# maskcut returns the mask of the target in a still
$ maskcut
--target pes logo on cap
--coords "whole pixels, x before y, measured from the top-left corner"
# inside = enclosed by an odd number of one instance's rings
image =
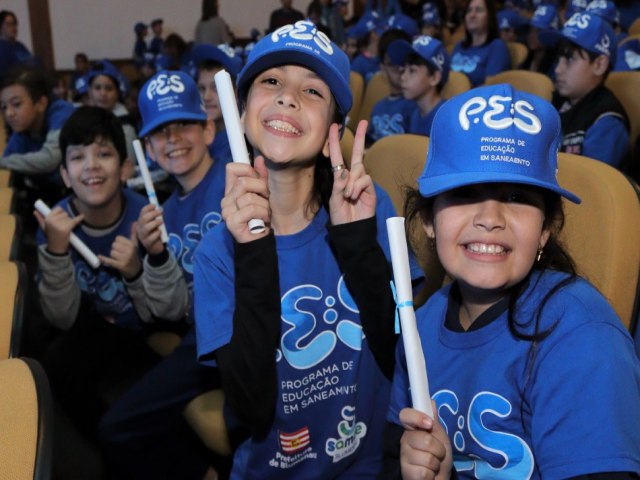
[[[319,31],[313,23],[305,20],[301,20],[292,25],[286,25],[274,31],[271,35],[272,42],[276,43],[282,39],[290,38],[290,39],[306,43],[307,42],[312,41],[323,51],[329,55],[333,55],[333,48],[331,44],[331,41],[323,32]]]
[[[160,74],[150,82],[147,88],[146,93],[148,99],[152,101],[155,95],[164,96],[171,92],[179,94],[185,91],[185,87],[180,77],[177,75]]]
[[[478,125],[481,119],[483,123],[487,127],[494,130],[502,130],[510,127],[514,125],[520,130],[526,133],[534,135],[540,132],[542,127],[540,119],[533,112],[534,108],[527,100],[518,100],[514,103],[512,97],[506,96],[493,95],[488,100],[479,96],[474,97],[465,102],[460,109],[458,116],[459,122],[463,130],[468,131],[472,123]]]

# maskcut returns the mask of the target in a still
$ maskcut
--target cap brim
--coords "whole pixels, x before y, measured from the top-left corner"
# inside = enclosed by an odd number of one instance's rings
[[[534,186],[552,191],[566,198],[572,202],[577,204],[581,203],[581,199],[574,194],[558,186],[533,179],[531,177],[510,173],[490,172],[487,176],[480,172],[466,172],[446,175],[440,175],[423,180],[422,176],[418,180],[420,194],[425,197],[431,197],[463,186],[486,183],[514,183]]]
[[[139,133],[139,137],[144,137],[157,128],[165,124],[180,120],[187,121],[207,121],[207,115],[205,114],[184,113],[179,111],[169,112],[159,115],[147,124],[143,126]]]

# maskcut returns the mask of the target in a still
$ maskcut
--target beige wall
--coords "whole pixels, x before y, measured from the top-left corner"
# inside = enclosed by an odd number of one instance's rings
[[[83,51],[93,59],[106,57],[115,59],[130,58],[135,40],[133,26],[137,21],[150,22],[153,18],[160,17],[164,19],[165,33],[176,32],[188,41],[193,39],[195,26],[201,14],[201,0],[49,0],[53,40],[53,47],[56,69],[73,69],[73,57],[76,52]],[[272,10],[280,7],[280,0],[219,0],[220,14],[238,37],[248,37],[251,29],[255,27],[262,31],[268,26],[269,15]],[[14,10],[19,19],[19,39],[31,49],[31,33],[28,13],[27,0],[1,0],[0,9]],[[304,12],[311,0],[294,0],[294,7]]]

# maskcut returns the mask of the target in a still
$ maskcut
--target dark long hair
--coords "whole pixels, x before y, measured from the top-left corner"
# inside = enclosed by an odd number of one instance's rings
[[[487,11],[487,39],[485,44],[488,44],[497,38],[499,38],[499,33],[495,0],[483,0]],[[465,37],[462,43],[462,47],[469,48],[472,44],[472,38],[470,33],[466,27],[466,12],[472,0],[467,0],[465,3],[464,15],[465,33]]]
[[[550,235],[539,261],[535,262],[529,274],[517,284],[510,288],[507,293],[508,299],[508,310],[507,314],[509,330],[514,338],[530,342],[526,365],[525,379],[522,390],[523,393],[520,406],[522,426],[525,431],[523,412],[525,403],[524,393],[529,385],[533,371],[539,343],[548,337],[557,326],[557,322],[543,330],[541,326],[543,313],[548,302],[556,293],[577,279],[577,273],[575,263],[572,258],[559,239],[559,235],[564,225],[564,214],[562,200],[560,196],[548,190],[536,189],[543,195],[544,203],[544,218],[543,229],[550,230]],[[540,302],[533,316],[529,318],[519,318],[517,304],[519,298],[528,287],[535,288],[535,284],[530,286],[533,271],[542,271],[548,269],[563,272],[569,274],[553,286],[544,296]],[[407,229],[407,238],[411,238],[409,230],[414,221],[421,221],[426,224],[433,224],[435,197],[425,198],[415,189],[407,189],[407,193],[404,211]]]

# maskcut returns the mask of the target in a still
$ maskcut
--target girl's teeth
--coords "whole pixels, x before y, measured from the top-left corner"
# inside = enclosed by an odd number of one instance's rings
[[[471,251],[475,253],[498,254],[502,254],[505,250],[503,246],[492,244],[481,244],[475,243],[473,244],[469,244],[467,248]]]
[[[278,120],[272,120],[267,123],[268,126],[277,130],[289,133],[293,133],[298,134],[299,132],[297,129],[290,124],[289,123]]]

